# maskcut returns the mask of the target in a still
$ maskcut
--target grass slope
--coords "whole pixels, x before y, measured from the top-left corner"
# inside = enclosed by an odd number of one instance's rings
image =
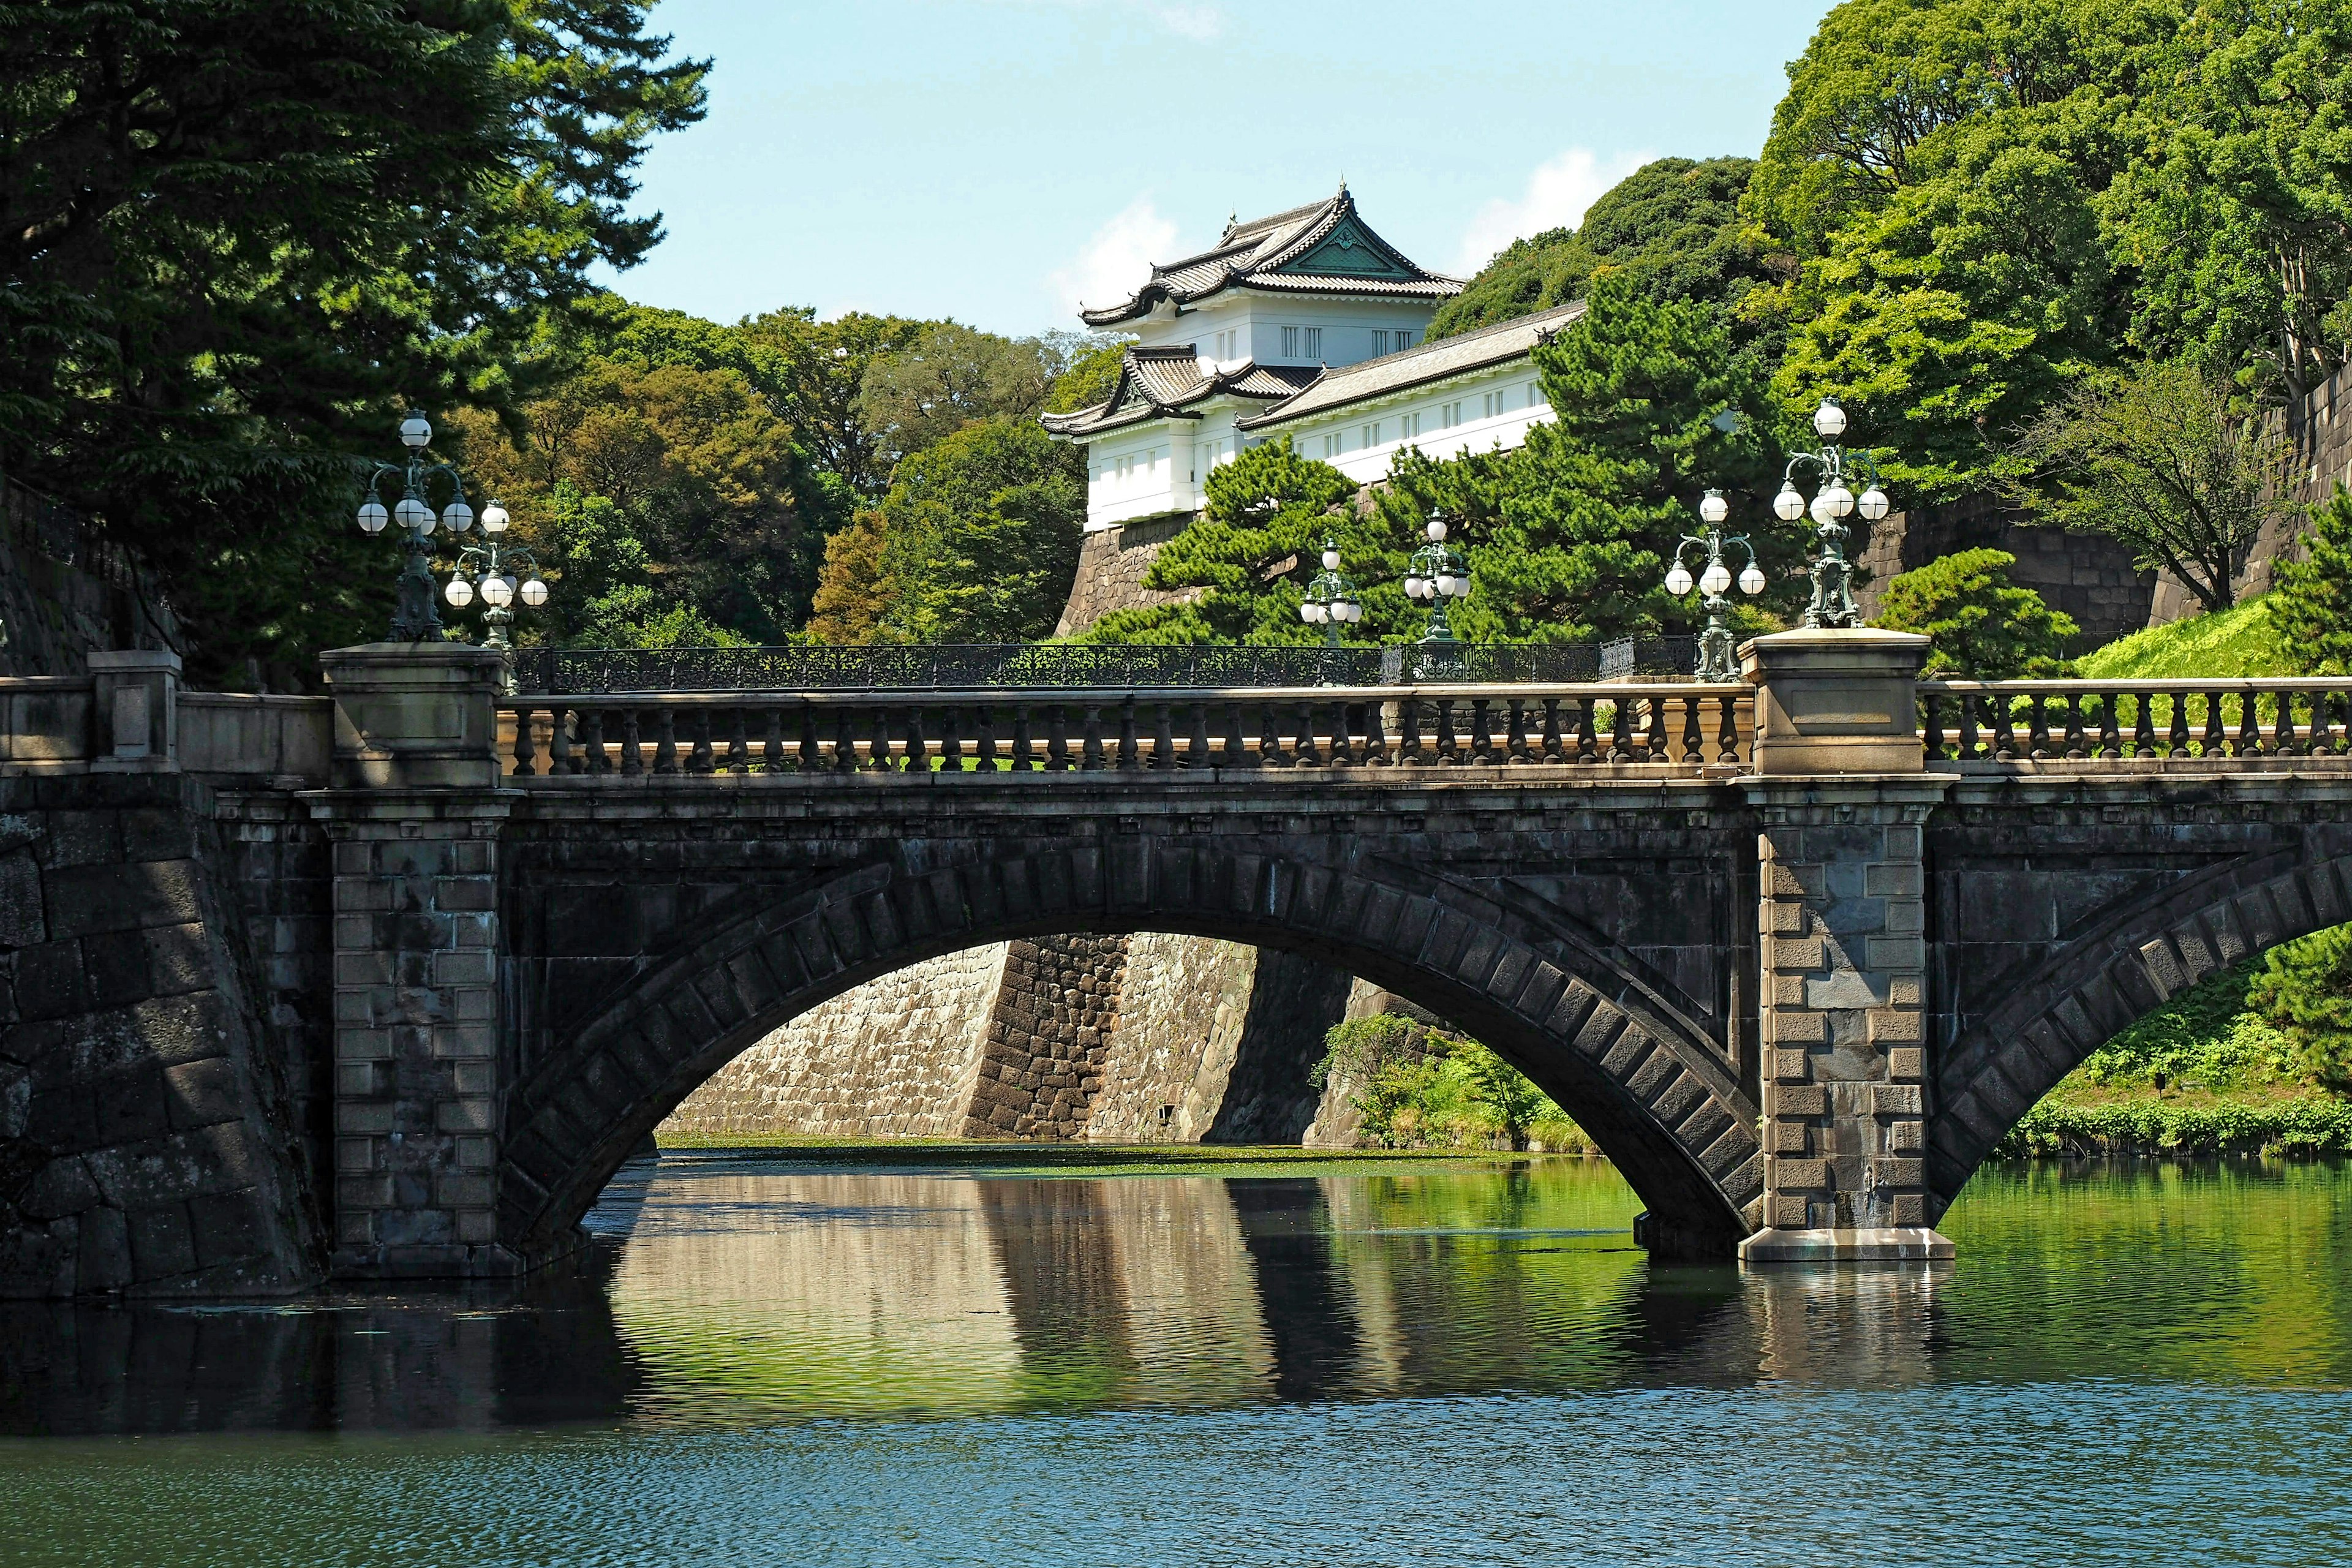
[[[2153,679],[2230,676],[2253,677],[2293,674],[2270,618],[2267,599],[2257,596],[2218,614],[2201,616],[2131,634],[2076,659],[2075,668],[2081,678],[2097,679]]]

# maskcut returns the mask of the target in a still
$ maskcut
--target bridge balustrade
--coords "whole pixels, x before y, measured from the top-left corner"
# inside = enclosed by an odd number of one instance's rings
[[[501,703],[501,743],[509,751],[509,776],[901,773],[1037,773],[1355,767],[1582,765],[1689,771],[1741,767],[1753,732],[1753,689],[1744,683],[1618,682],[1555,686],[1256,689],[1222,691],[943,691],[626,693],[509,697]]]
[[[1925,680],[1917,685],[1918,720],[1927,763],[2013,764],[2039,762],[2211,762],[2345,755],[2352,751],[2352,679],[2316,676],[2227,680]]]

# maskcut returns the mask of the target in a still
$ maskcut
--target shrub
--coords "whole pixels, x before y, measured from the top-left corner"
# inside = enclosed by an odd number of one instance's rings
[[[2063,642],[2079,629],[2070,617],[2049,607],[2034,591],[2013,584],[2007,576],[2016,559],[2005,552],[1983,549],[1954,552],[1892,579],[1874,623],[1882,628],[1925,634],[1935,640],[1926,670],[1980,679],[2042,678],[2063,674]]]
[[[2247,994],[2247,1006],[2289,1041],[2288,1064],[2293,1077],[2340,1092],[2352,1089],[2352,926],[2337,926],[2280,945],[2266,953]]]

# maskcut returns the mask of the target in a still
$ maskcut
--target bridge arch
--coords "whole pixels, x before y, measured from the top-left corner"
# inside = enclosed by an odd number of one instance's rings
[[[2171,880],[2103,912],[2024,974],[2000,977],[2001,1002],[1979,1016],[1962,1019],[1935,1076],[1926,1163],[1932,1220],[1950,1205],[1975,1171],[2031,1108],[2107,1040],[2181,991],[2209,975],[2280,943],[2352,920],[2352,854],[2315,858],[2299,839]]]
[[[832,996],[912,963],[992,942],[1066,932],[1167,931],[1230,940],[1300,954],[1346,969],[1457,1022],[1511,1060],[1579,1120],[1649,1207],[1644,1240],[1664,1253],[1723,1257],[1759,1222],[1764,1179],[1755,1104],[1703,1027],[1633,955],[1526,900],[1369,857],[1339,865],[1183,843],[1039,850],[1025,846],[948,867],[927,866],[912,846],[791,892],[772,894],[618,984],[533,1063],[507,1103],[499,1198],[500,1235],[541,1256],[571,1245],[577,1221],[632,1150],[689,1092],[751,1043]]]

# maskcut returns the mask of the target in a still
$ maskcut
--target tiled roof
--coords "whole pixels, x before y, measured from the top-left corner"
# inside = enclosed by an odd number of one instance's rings
[[[1539,341],[1580,317],[1585,308],[1581,300],[1384,356],[1324,371],[1303,392],[1264,411],[1239,418],[1236,425],[1248,431],[1270,428],[1359,403],[1498,364],[1527,355]]]
[[[1334,197],[1244,224],[1229,223],[1216,247],[1153,268],[1150,279],[1124,303],[1079,312],[1089,326],[1107,327],[1142,318],[1161,302],[1186,304],[1237,286],[1326,294],[1362,294],[1439,300],[1451,297],[1464,287],[1460,280],[1425,271],[1369,229],[1344,185]]]
[[[1317,367],[1259,366],[1252,361],[1221,368],[1196,358],[1189,345],[1129,348],[1123,359],[1119,378],[1105,403],[1070,413],[1043,415],[1040,421],[1052,435],[1076,437],[1087,437],[1161,417],[1201,417],[1188,409],[1215,395],[1230,395],[1269,402],[1292,396],[1323,373]]]

